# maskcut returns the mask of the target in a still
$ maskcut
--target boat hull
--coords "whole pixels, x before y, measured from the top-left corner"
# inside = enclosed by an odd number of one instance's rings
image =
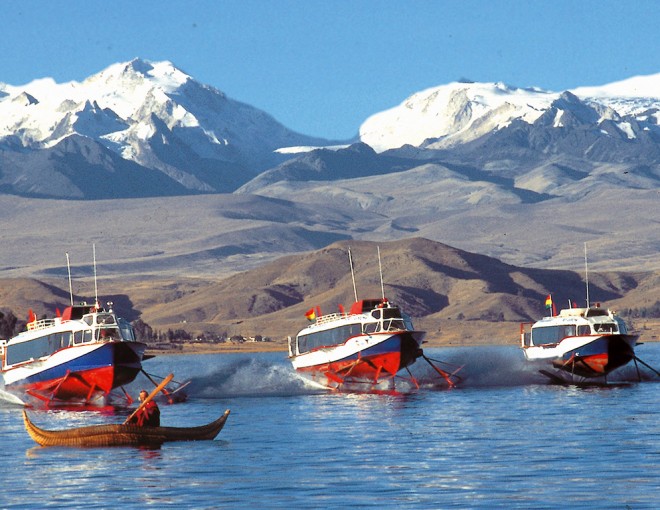
[[[27,431],[34,441],[43,446],[89,447],[134,446],[159,447],[163,442],[213,440],[223,428],[230,413],[227,409],[223,415],[213,422],[202,426],[186,428],[178,427],[142,427],[135,425],[114,424],[89,426],[66,430],[46,430],[39,427],[31,421],[26,411],[23,411],[24,423]]]
[[[68,347],[57,352],[45,359],[28,363],[6,370],[3,374],[6,390],[25,393],[49,400],[81,400],[88,401],[100,395],[106,395],[113,389],[133,381],[142,368],[141,362],[146,345],[139,342],[104,342]]]
[[[549,347],[542,346],[526,348],[525,353],[526,357],[531,360],[537,360],[550,361],[554,368],[575,376],[586,378],[602,377],[627,364],[635,357],[634,348],[638,337],[634,335],[620,334],[612,334],[612,335],[572,337],[564,340],[555,346]]]
[[[421,346],[425,333],[414,331],[402,331],[394,333],[384,333],[354,337],[337,346],[322,348],[294,357],[292,361],[294,368],[317,382],[327,385],[349,383],[368,383],[372,384],[395,377],[398,372],[414,363],[417,358],[422,355]]]

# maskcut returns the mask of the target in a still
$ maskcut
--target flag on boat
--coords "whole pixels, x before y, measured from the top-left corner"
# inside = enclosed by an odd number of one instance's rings
[[[314,308],[310,308],[305,314],[305,317],[310,321],[314,321],[316,317],[315,313]]]
[[[549,309],[552,308],[552,300],[551,295],[549,295],[546,297],[545,304],[545,308]]]

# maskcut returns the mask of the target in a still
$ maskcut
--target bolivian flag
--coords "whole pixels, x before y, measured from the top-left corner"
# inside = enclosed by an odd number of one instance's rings
[[[551,295],[549,295],[546,297],[545,304],[545,308],[549,309],[552,308],[552,300]]]
[[[315,312],[313,308],[311,308],[305,313],[305,317],[310,321],[314,321],[316,317]]]

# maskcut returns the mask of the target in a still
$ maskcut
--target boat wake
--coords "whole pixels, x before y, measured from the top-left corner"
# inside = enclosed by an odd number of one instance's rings
[[[252,358],[232,360],[229,364],[219,365],[209,372],[192,377],[190,385],[186,388],[189,396],[193,398],[218,398],[236,396],[285,396],[318,392],[319,388],[312,386],[294,372],[290,367],[280,364]]]
[[[9,406],[11,405],[24,406],[27,404],[17,396],[11,393],[7,392],[0,388],[0,406]]]
[[[548,379],[526,365],[518,347],[506,346],[474,346],[462,348],[427,348],[423,350],[432,359],[438,358],[447,363],[449,368],[439,364],[441,369],[451,371],[451,366],[463,366],[457,374],[461,379],[456,388],[483,387],[516,386],[535,384],[545,384]],[[445,381],[439,378],[435,370],[420,358],[410,370],[422,388],[446,387]]]
[[[557,384],[553,380],[542,373],[539,369],[546,366],[532,363],[526,360],[518,347],[510,346],[485,346],[478,347],[427,349],[431,357],[438,357],[449,363],[456,365],[460,364],[464,365],[459,374],[462,379],[457,388],[467,388],[542,385]],[[610,373],[607,378],[584,379],[576,378],[573,383],[577,385],[611,385],[658,381],[660,376],[651,369],[644,366],[640,363],[637,367],[631,363]],[[437,385],[442,385],[432,368],[418,360],[411,371],[423,388],[432,388]]]
[[[157,358],[154,362],[159,362],[152,368],[156,372],[174,372],[180,379],[192,381],[186,388],[187,397],[194,399],[214,399],[230,397],[248,397],[310,395],[333,391],[295,371],[283,356],[269,355],[260,356],[231,356],[227,355],[184,357],[177,356]],[[551,380],[538,371],[538,367],[526,361],[518,346],[499,346],[424,348],[425,354],[434,361],[441,360],[439,367],[450,372],[456,367],[464,366],[457,374],[460,378],[455,391],[467,388],[505,387],[554,384]],[[394,380],[396,393],[413,393],[417,391],[447,391],[447,383],[430,365],[420,358],[409,369],[419,385],[419,390],[410,378],[398,377]],[[635,383],[639,381],[634,364],[615,370],[607,379],[608,383]],[[367,385],[343,388],[342,392],[373,393],[387,392],[393,389],[383,380],[383,385],[376,387]],[[136,395],[140,385],[146,388],[151,383],[138,377],[128,390],[132,395]],[[640,367],[642,381],[658,380],[658,376]],[[170,365],[173,360],[177,362],[176,366]],[[407,376],[404,370],[401,375]]]

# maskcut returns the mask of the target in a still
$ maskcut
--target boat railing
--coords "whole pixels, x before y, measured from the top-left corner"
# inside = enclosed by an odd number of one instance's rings
[[[341,319],[353,317],[361,317],[361,315],[350,314],[344,313],[331,313],[333,314],[328,314],[317,317],[315,323],[319,325],[324,324],[335,321]]]
[[[50,318],[52,319],[42,319],[37,321],[33,321],[27,324],[27,330],[30,331],[35,330],[39,330],[54,326],[57,319]]]

